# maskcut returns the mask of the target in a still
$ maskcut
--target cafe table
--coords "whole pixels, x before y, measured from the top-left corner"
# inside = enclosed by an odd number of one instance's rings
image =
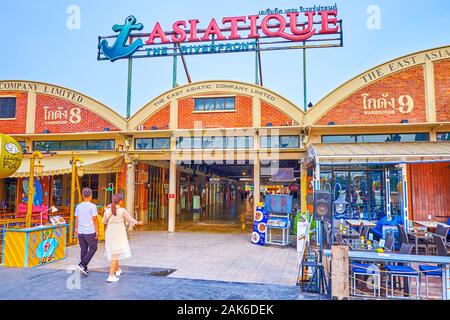
[[[436,229],[438,224],[440,224],[444,226],[445,227],[450,227],[448,224],[441,222],[435,221],[431,221],[427,220],[429,221],[413,221],[414,223],[427,228],[428,229]]]
[[[371,251],[375,252],[378,248],[381,248],[378,241],[374,240],[370,241],[371,245],[370,249],[367,243],[367,240],[355,239],[344,239],[344,242],[350,247],[352,251]],[[389,251],[388,249],[383,247],[384,252],[385,251]]]
[[[349,219],[344,221],[352,227],[358,227],[361,225],[365,226],[366,227],[374,228],[376,227],[376,223],[370,221],[364,220],[353,219]]]
[[[420,240],[423,240],[427,247],[426,252],[427,250],[426,254],[428,254],[428,244],[433,242],[433,236],[431,233],[419,232],[415,230],[411,232],[408,232],[408,235],[414,238],[415,246],[415,252],[417,256],[418,254],[419,244]]]

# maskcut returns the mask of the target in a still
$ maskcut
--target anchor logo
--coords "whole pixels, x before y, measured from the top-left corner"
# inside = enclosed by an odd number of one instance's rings
[[[109,58],[110,61],[113,62],[118,59],[126,57],[131,55],[138,49],[143,46],[142,39],[138,39],[129,45],[126,45],[126,42],[130,35],[131,31],[135,30],[139,31],[143,29],[143,24],[139,23],[136,23],[136,19],[134,16],[130,16],[125,19],[125,25],[119,25],[117,24],[112,27],[113,32],[119,32],[119,34],[112,46],[108,46],[108,42],[104,39],[100,42],[100,48],[104,55]]]

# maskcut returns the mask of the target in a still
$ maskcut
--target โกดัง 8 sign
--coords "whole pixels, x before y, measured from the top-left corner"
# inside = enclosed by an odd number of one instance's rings
[[[299,49],[298,45],[293,47],[291,42],[299,42],[306,48],[306,42],[316,42],[309,47],[342,46],[342,33],[341,22],[338,18],[337,8],[331,10],[299,12],[288,10],[284,13],[273,13],[261,16],[256,15],[225,17],[220,20],[212,19],[206,24],[197,19],[181,20],[174,22],[170,31],[164,31],[160,23],[156,22],[150,33],[131,33],[143,30],[143,23],[137,23],[135,16],[129,16],[123,25],[114,25],[112,30],[119,34],[115,36],[99,37],[98,59],[113,61],[124,58],[177,55],[184,54],[221,53],[243,51],[293,49]],[[114,43],[108,43],[114,38]],[[329,37],[336,34],[338,37]]]

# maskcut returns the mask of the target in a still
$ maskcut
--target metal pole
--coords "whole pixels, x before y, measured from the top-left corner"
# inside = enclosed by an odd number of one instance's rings
[[[303,86],[304,104],[304,110],[306,113],[307,109],[307,83],[306,76],[307,78],[306,67],[306,48],[303,48]],[[304,44],[305,46],[305,43]]]
[[[76,175],[76,162],[74,157],[72,160],[71,186],[70,203],[70,207],[69,228],[69,235],[68,244],[72,244],[73,240],[74,224],[74,219],[75,191],[75,187],[76,181],[75,183]]]
[[[255,60],[255,83],[256,85],[260,85],[259,72],[259,57],[258,53],[259,47],[259,41],[260,40],[256,39]]]
[[[131,110],[131,98],[132,80],[132,60],[130,57],[128,60],[128,73],[127,92],[127,102],[126,115],[126,119],[128,119],[130,118]]]
[[[30,174],[28,186],[28,198],[27,209],[26,222],[26,226],[28,229],[31,225],[32,212],[34,195],[34,174],[35,156],[33,153],[30,158]]]
[[[68,243],[71,244],[73,243],[74,223],[75,196],[76,190],[78,184],[78,195],[81,200],[81,191],[79,187],[79,183],[77,174],[77,165],[76,167],[77,162],[82,162],[80,158],[73,157],[71,161],[72,168],[71,177],[71,186],[70,203],[69,230],[69,234]]]
[[[174,89],[177,85],[177,56],[174,54],[173,59],[173,81],[172,86]],[[174,53],[175,53],[176,49],[177,48],[175,44],[174,45]]]

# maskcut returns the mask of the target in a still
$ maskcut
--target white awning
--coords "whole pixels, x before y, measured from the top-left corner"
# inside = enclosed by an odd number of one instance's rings
[[[317,161],[321,164],[354,163],[404,163],[425,162],[450,161],[450,142],[444,141],[437,142],[394,142],[372,143],[329,143],[313,144],[308,147],[308,159]]]
[[[123,165],[123,156],[115,154],[76,154],[75,156],[80,159],[83,163],[84,174],[95,174],[119,172],[119,171],[123,170],[122,163]],[[73,157],[70,153],[63,155],[55,155],[42,158],[41,163],[43,166],[43,176],[66,174],[71,173],[72,169],[71,161]],[[30,164],[30,158],[24,158],[18,170],[12,177],[25,177],[29,176]]]

